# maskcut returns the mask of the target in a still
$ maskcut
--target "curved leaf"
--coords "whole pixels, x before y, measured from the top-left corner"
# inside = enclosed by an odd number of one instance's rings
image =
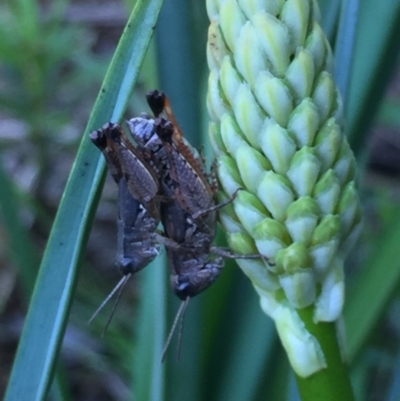
[[[382,316],[387,305],[400,283],[400,261],[398,257],[398,246],[400,235],[400,219],[397,217],[393,221],[384,234],[376,241],[376,245],[369,258],[366,260],[362,269],[354,278],[354,282],[349,286],[348,297],[344,310],[344,317],[347,336],[347,355],[349,360],[354,360],[361,349],[365,344],[379,320]],[[400,209],[399,207],[393,216],[400,216]]]
[[[348,134],[352,147],[356,154],[362,149],[366,132],[372,121],[379,106],[392,72],[397,64],[397,56],[400,50],[398,39],[400,35],[400,3],[396,0],[386,0],[378,2],[373,0],[364,0],[360,10],[359,21],[354,53],[354,60],[350,82],[346,114],[348,122]]]
[[[41,400],[45,398],[52,378],[54,367],[64,332],[75,285],[78,262],[85,244],[99,196],[104,175],[104,162],[99,153],[90,142],[87,133],[108,121],[115,121],[121,118],[127,104],[155,25],[162,2],[162,0],[143,0],[137,2],[126,26],[89,120],[58,211],[45,252],[10,379],[5,400]]]

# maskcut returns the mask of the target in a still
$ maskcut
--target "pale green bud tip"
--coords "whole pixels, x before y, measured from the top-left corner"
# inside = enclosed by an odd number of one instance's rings
[[[270,292],[266,292],[257,287],[255,288],[260,296],[260,304],[263,311],[274,319],[278,333],[282,341],[282,344],[289,358],[291,365],[297,374],[301,377],[307,377],[318,371],[327,367],[326,360],[320,345],[316,338],[308,332],[299,316],[293,308],[288,305],[286,301],[277,302],[276,297],[272,296]]]
[[[258,251],[269,258],[270,262],[240,260],[239,265],[249,277],[260,296],[263,310],[275,319],[286,350],[301,350],[298,356],[289,356],[299,369],[298,374],[303,375],[304,359],[317,361],[313,369],[320,369],[323,364],[317,344],[309,350],[305,344],[308,334],[298,327],[296,308],[313,307],[315,322],[336,320],[341,313],[344,297],[343,262],[347,253],[356,240],[361,228],[361,210],[355,183],[355,160],[342,130],[342,101],[332,77],[332,52],[319,24],[319,11],[315,0],[207,0],[207,10],[211,22],[207,49],[210,72],[207,103],[211,119],[210,130],[211,142],[218,159],[218,175],[223,192],[229,196],[238,188],[243,188],[231,206],[221,210],[220,219],[228,235],[228,241],[234,251],[242,253]],[[276,310],[284,311],[282,318]]]

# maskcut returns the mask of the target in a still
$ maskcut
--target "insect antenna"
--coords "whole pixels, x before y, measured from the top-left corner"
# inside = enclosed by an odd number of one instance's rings
[[[166,353],[168,349],[170,344],[177,325],[181,317],[182,317],[178,341],[178,358],[179,356],[181,342],[181,338],[183,330],[183,320],[184,314],[189,302],[190,298],[191,297],[187,297],[181,304],[176,315],[172,326],[167,339],[163,350],[162,355],[161,361],[164,362],[166,355]]]
[[[184,301],[183,302],[184,306],[181,315],[182,316],[181,318],[178,336],[177,351],[177,355],[176,353],[177,359],[178,361],[180,357],[181,346],[182,342],[182,338],[184,325],[184,320],[186,309],[188,305],[190,299],[189,297]]]
[[[100,305],[96,310],[88,321],[88,324],[90,324],[113,296],[119,289],[118,297],[115,303],[112,311],[109,318],[103,331],[102,336],[103,337],[111,321],[119,302],[124,288],[127,282],[131,275],[132,274],[128,274],[121,278],[121,279],[106,298]]]

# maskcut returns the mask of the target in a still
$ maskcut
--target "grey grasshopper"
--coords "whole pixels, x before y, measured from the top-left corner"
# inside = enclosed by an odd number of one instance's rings
[[[121,280],[89,320],[90,323],[119,288],[120,288],[119,296],[109,320],[104,330],[106,330],[116,307],[123,288],[131,275],[144,268],[158,255],[160,246],[156,240],[155,233],[160,219],[158,202],[156,198],[158,191],[158,180],[152,169],[143,159],[142,155],[131,144],[119,124],[107,123],[100,129],[91,133],[90,138],[95,145],[100,149],[104,156],[109,170],[118,187],[117,247],[116,264],[123,275]]]

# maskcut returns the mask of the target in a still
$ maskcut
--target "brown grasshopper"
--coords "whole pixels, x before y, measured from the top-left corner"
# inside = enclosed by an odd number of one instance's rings
[[[169,117],[174,123],[168,120],[159,118],[155,121],[147,116],[147,120],[142,117],[130,119],[127,123],[132,135],[144,154],[147,154],[147,161],[153,165],[161,180],[160,186],[166,196],[165,201],[161,203],[161,219],[163,223],[166,237],[158,236],[159,241],[166,246],[170,265],[173,273],[171,279],[173,288],[178,297],[182,299],[195,296],[209,286],[219,274],[223,262],[221,258],[216,259],[208,263],[210,253],[214,251],[228,257],[232,256],[227,252],[215,247],[210,247],[215,235],[216,222],[215,209],[226,204],[213,207],[213,199],[211,187],[207,187],[208,193],[204,197],[202,188],[195,188],[192,192],[199,192],[198,197],[203,196],[204,200],[202,206],[212,207],[204,212],[204,221],[194,221],[190,210],[188,210],[185,203],[183,208],[181,193],[187,193],[186,186],[177,184],[178,180],[173,180],[172,176],[176,168],[171,162],[170,152],[157,131],[171,131],[173,126],[178,130],[178,126],[170,108],[168,101],[164,94],[157,91],[148,93],[148,102],[157,118],[162,112]],[[179,131],[183,151],[203,178],[201,163]],[[181,267],[182,275],[174,271],[174,266]],[[208,225],[208,218],[214,219],[214,224]],[[184,280],[189,284],[184,292],[183,285]],[[182,158],[186,169],[187,163],[186,159]],[[197,227],[201,224],[202,230]],[[201,213],[196,217],[200,219]],[[178,151],[176,157],[180,156]]]
[[[108,123],[99,130],[90,133],[90,139],[101,151],[105,157],[107,165],[114,180],[118,186],[118,209],[117,228],[118,226],[116,264],[124,276],[95,312],[89,321],[90,323],[120,287],[119,296],[104,330],[103,335],[109,324],[122,293],[124,287],[131,275],[146,267],[159,254],[159,245],[156,240],[155,232],[160,219],[159,212],[159,207],[155,198],[158,191],[158,180],[150,167],[143,159],[142,155],[132,146],[119,125]]]
[[[171,273],[171,285],[176,295],[183,301],[174,322],[163,353],[163,359],[179,319],[184,313],[190,299],[205,290],[217,279],[224,265],[223,258],[243,259],[264,258],[260,255],[235,255],[226,250],[212,245],[216,232],[216,210],[231,202],[235,197],[237,192],[223,203],[215,204],[214,197],[217,188],[215,184],[208,181],[202,161],[194,153],[189,144],[185,141],[171,110],[169,103],[165,95],[157,91],[148,93],[148,102],[156,118],[154,123],[155,131],[161,142],[168,161],[167,166],[168,174],[165,175],[164,186],[169,187],[175,198],[161,204],[161,218],[167,239],[161,240],[166,247]],[[209,257],[212,253],[219,255],[215,259]],[[152,143],[158,142],[153,138]]]

